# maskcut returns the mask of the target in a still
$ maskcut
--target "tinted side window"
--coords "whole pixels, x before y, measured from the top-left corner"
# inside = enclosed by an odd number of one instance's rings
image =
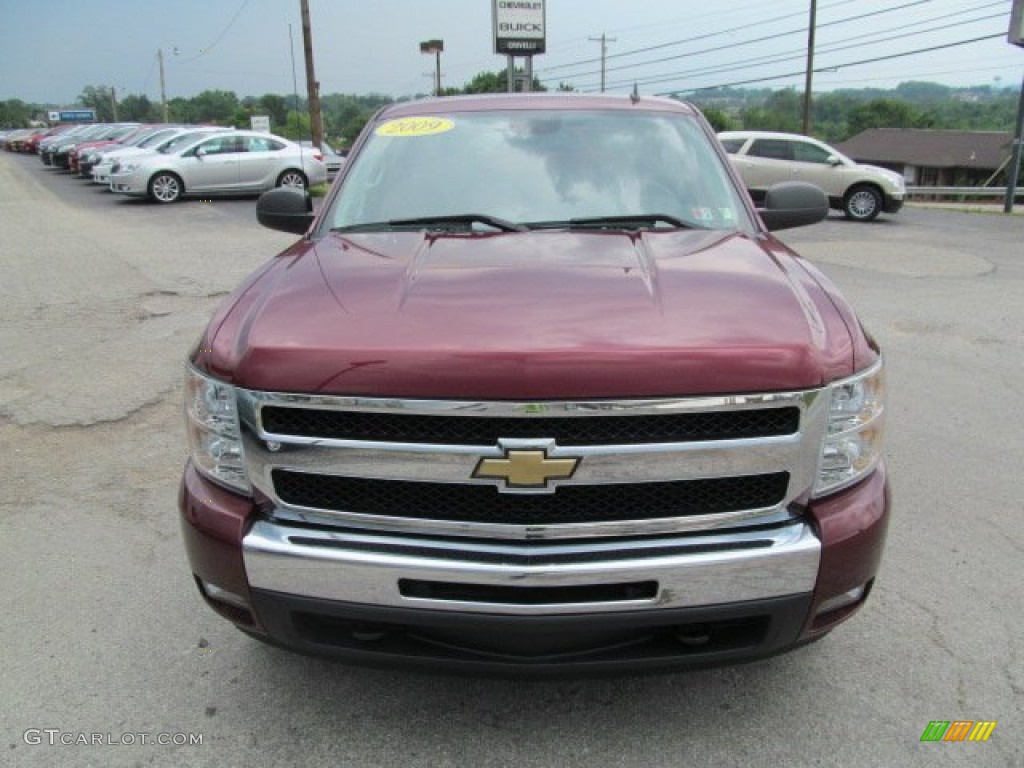
[[[281,149],[285,146],[279,142],[268,137],[250,137],[247,139],[249,152],[261,152],[276,151]]]
[[[201,146],[207,155],[233,153],[246,151],[246,147],[243,142],[243,138],[234,136],[223,136],[206,141]]]
[[[756,139],[748,152],[748,156],[753,156],[773,159],[786,160],[793,160],[792,143],[786,140],[772,139]]]
[[[803,142],[793,142],[793,147],[794,159],[801,162],[828,164],[831,154],[827,151],[815,145]]]
[[[728,154],[736,154],[745,142],[745,139],[726,139],[721,141],[722,146]]]

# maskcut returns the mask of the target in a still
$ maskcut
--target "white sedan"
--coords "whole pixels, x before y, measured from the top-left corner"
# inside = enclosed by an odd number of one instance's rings
[[[327,181],[327,171],[322,155],[278,136],[252,131],[227,130],[223,132],[198,137],[194,141],[158,151],[125,159],[116,173],[110,175],[110,189],[121,194],[148,197],[160,203],[172,203],[185,196],[256,194],[278,186],[306,187]]]

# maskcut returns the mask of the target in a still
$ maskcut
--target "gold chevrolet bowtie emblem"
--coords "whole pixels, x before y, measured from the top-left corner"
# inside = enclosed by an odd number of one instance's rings
[[[549,480],[571,478],[579,462],[579,458],[568,458],[556,459],[548,458],[544,450],[507,450],[505,458],[497,459],[485,458],[480,460],[471,477],[485,479],[503,479],[508,488],[542,488],[547,486]]]

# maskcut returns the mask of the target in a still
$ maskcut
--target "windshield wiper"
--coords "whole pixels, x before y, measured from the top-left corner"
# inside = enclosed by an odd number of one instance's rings
[[[539,222],[532,222],[529,226],[534,229],[545,228],[592,229],[625,229],[629,230],[648,229],[657,229],[659,223],[668,224],[670,228],[696,229],[703,229],[707,228],[693,222],[686,221],[668,214],[656,213],[578,218],[565,221]]]
[[[383,231],[394,229],[410,228],[414,229],[445,230],[451,229],[452,225],[481,223],[504,232],[518,232],[529,231],[526,226],[497,217],[485,214],[461,214],[443,215],[362,223],[336,227],[331,231],[340,232]]]

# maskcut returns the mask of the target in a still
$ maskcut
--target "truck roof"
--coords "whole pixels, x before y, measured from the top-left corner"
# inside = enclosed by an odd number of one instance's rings
[[[688,103],[664,98],[642,96],[635,100],[631,97],[618,95],[562,93],[514,93],[510,94],[482,94],[435,98],[397,104],[387,107],[380,113],[379,118],[390,118],[438,113],[467,112],[526,109],[583,110],[631,110],[658,111],[694,114],[696,110]]]

